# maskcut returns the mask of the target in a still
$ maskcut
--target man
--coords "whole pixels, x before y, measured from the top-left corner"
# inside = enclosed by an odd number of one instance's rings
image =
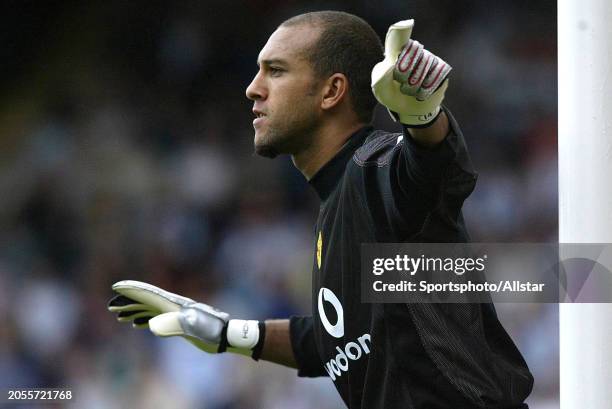
[[[475,178],[460,129],[448,111],[440,107],[448,82],[449,65],[410,39],[412,20],[392,25],[385,41],[385,59],[383,63],[381,42],[368,24],[357,17],[341,12],[316,12],[297,16],[284,22],[271,36],[258,57],[259,70],[246,91],[247,97],[254,101],[255,151],[268,158],[287,153],[322,199],[314,240],[312,316],[262,322],[234,319],[211,307],[146,284],[129,280],[116,283],[112,288],[119,293],[109,304],[109,309],[119,313],[119,321],[130,321],[160,336],[182,336],[209,353],[231,351],[297,368],[300,376],[330,376],[348,408],[527,408],[523,401],[531,391],[533,380],[523,359],[501,325],[491,304],[369,304],[360,302],[360,244],[370,242],[460,242],[468,239],[461,213],[462,203],[474,188]],[[403,135],[374,130],[369,125],[376,102],[374,94],[404,126]]]

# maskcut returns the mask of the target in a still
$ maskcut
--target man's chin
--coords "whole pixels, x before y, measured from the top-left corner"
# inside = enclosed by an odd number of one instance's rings
[[[279,153],[273,146],[264,144],[262,145],[255,144],[255,153],[260,156],[272,159],[278,156],[280,154]]]
[[[261,129],[257,130],[257,128],[255,132],[254,143],[254,149],[256,154],[260,156],[272,159],[278,156],[280,153],[277,147],[275,147],[273,143],[271,143],[270,139],[273,139],[268,133],[263,133]]]

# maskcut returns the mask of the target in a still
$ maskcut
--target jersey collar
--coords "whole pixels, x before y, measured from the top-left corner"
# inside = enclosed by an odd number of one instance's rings
[[[309,184],[314,188],[322,201],[326,200],[330,193],[332,192],[344,173],[347,162],[350,160],[354,153],[363,143],[368,134],[374,129],[369,125],[360,129],[350,136],[347,142],[335,156],[329,161],[309,180]]]

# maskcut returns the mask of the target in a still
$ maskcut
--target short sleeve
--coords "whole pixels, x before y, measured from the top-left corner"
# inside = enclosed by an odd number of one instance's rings
[[[290,319],[290,336],[293,351],[298,368],[298,376],[303,377],[313,377],[328,376],[324,369],[324,367],[317,350],[314,335],[313,317],[309,316],[292,316]]]

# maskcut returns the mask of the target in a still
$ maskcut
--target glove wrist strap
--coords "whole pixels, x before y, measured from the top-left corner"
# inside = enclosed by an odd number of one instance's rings
[[[443,111],[442,107],[437,107],[437,113],[431,113],[430,118],[426,122],[422,122],[418,124],[410,123],[405,123],[401,120],[400,115],[394,112],[390,111],[391,116],[397,118],[396,120],[406,127],[410,128],[414,128],[421,129],[429,127],[435,122]]]
[[[263,342],[265,335],[265,324],[256,320],[246,320],[232,319],[227,323],[223,329],[221,338],[217,352],[220,353],[228,351],[250,356],[258,361],[263,346]]]
[[[227,331],[227,341],[230,347],[252,350],[258,342],[259,336],[259,322],[255,320],[245,320],[233,319],[228,322]]]
[[[226,323],[222,330],[221,337],[221,339],[219,343],[217,353],[221,353],[226,352],[228,346],[227,333],[228,323]]]
[[[257,362],[260,358],[262,353],[265,340],[266,329],[266,325],[265,322],[259,322],[259,338],[257,343],[253,349],[252,358]]]

